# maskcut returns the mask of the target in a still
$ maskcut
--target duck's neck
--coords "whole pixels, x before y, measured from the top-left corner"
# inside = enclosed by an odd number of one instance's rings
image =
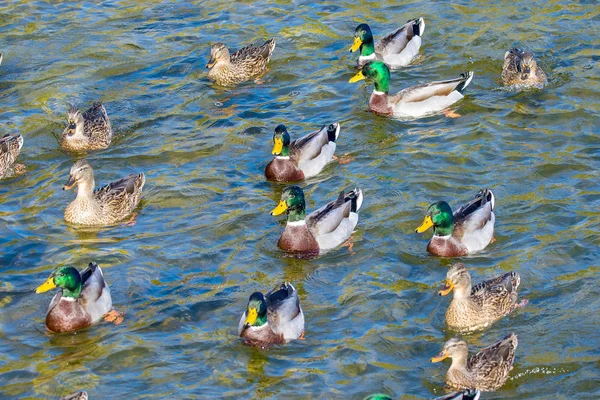
[[[288,157],[290,156],[290,152],[289,145],[285,146],[283,146],[281,152],[279,156],[284,157]]]
[[[289,209],[287,217],[287,223],[292,223],[297,224],[301,223],[305,221],[305,216],[306,212],[304,207],[296,207],[298,208]]]
[[[81,293],[82,287],[83,286],[79,285],[77,287],[73,289],[63,288],[62,291],[62,296],[64,297],[71,298],[75,299],[79,297]]]
[[[372,55],[375,53],[374,44],[372,40],[371,40],[367,42],[363,42],[360,47],[360,56],[363,57],[367,57]]]
[[[95,186],[95,182],[93,178],[90,180],[82,181],[78,182],[78,185],[77,200],[88,200],[92,198],[93,196],[93,191]]]
[[[460,353],[462,354],[456,354],[452,356],[452,363],[448,371],[453,370],[458,370],[468,374],[469,372],[467,369],[467,362],[468,354]]]
[[[456,287],[455,285],[454,292],[454,299],[456,300],[460,300],[467,299],[470,297],[471,293],[471,284],[469,283],[468,285],[461,287]]]
[[[449,219],[439,224],[434,226],[434,235],[439,236],[450,236],[453,232],[454,224],[452,219]]]

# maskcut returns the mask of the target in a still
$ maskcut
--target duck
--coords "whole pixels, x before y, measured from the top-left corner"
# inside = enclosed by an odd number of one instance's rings
[[[53,298],[48,308],[45,323],[48,330],[55,333],[72,332],[90,327],[101,319],[112,310],[112,302],[110,290],[104,279],[102,270],[95,262],[91,262],[81,273],[73,267],[67,266],[56,268],[45,282],[34,290],[39,294],[57,288],[61,289]]]
[[[16,163],[15,162],[18,157],[23,146],[24,141],[22,135],[19,134],[15,135],[5,134],[0,140],[0,179],[12,177],[24,173],[26,169],[24,165]]]
[[[480,396],[480,391],[476,389],[464,389],[466,390],[457,391],[450,393],[440,397],[437,397],[433,400],[479,400]],[[364,398],[364,400],[393,400],[389,395],[379,393],[370,395]]]
[[[460,257],[483,250],[494,240],[494,232],[495,216],[493,211],[495,206],[495,198],[491,190],[483,189],[478,192],[474,199],[454,212],[446,201],[441,201],[431,204],[421,225],[415,229],[417,233],[423,233],[433,226],[433,235],[427,247],[427,251],[435,255],[443,257]]]
[[[280,182],[296,182],[315,176],[332,160],[336,147],[336,140],[340,132],[340,123],[332,123],[302,137],[291,142],[289,133],[285,125],[281,124],[275,128],[273,139],[274,144],[272,153],[275,157],[267,166],[265,170],[266,180]]]
[[[411,19],[405,24],[384,37],[375,45],[372,32],[368,24],[364,23],[357,26],[354,35],[354,42],[348,51],[353,52],[360,50],[358,62],[358,67],[361,68],[366,62],[376,60],[382,61],[387,65],[389,69],[394,69],[408,66],[417,56],[422,42],[421,36],[423,35],[425,27],[425,23],[423,18]]]
[[[111,225],[121,221],[133,213],[141,200],[142,190],[145,183],[145,177],[144,173],[133,174],[102,187],[94,190],[95,183],[93,170],[88,161],[84,159],[78,161],[71,167],[69,179],[62,190],[68,190],[78,185],[77,197],[65,209],[64,218],[69,223],[92,226],[102,226]]]
[[[88,400],[88,396],[87,392],[83,391],[78,391],[62,398],[60,399],[63,400]]]
[[[70,105],[68,111],[68,124],[61,137],[60,143],[63,149],[75,152],[81,152],[104,149],[110,145],[113,134],[111,123],[105,108],[101,102],[95,102],[88,110],[83,113],[73,105]]]
[[[284,251],[317,255],[324,251],[330,250],[344,243],[351,235],[358,222],[358,212],[361,207],[363,199],[363,190],[356,188],[346,193],[341,191],[338,198],[306,216],[304,191],[298,186],[291,186],[285,188],[281,195],[281,199],[277,206],[271,211],[271,215],[276,216],[286,213],[287,217],[286,226],[278,242],[278,247]]]
[[[263,44],[258,46],[250,45],[242,48],[230,55],[228,48],[222,43],[212,44],[210,58],[205,68],[210,68],[208,75],[209,80],[213,81],[217,84],[223,86],[233,86],[249,80],[258,76],[265,72],[271,56],[275,48],[275,41],[272,37]]]
[[[506,273],[500,276],[482,282],[472,287],[470,274],[466,267],[463,263],[456,263],[448,270],[445,287],[437,293],[441,296],[445,296],[454,291],[454,297],[446,313],[446,321],[449,327],[455,331],[468,332],[483,329],[512,312],[518,307],[517,300],[518,295],[517,291],[520,284],[520,275],[514,271]]]
[[[546,83],[547,77],[544,71],[538,66],[533,54],[529,51],[525,51],[519,48],[515,47],[505,52],[503,69],[502,74],[502,79],[505,86],[511,86],[516,85],[520,86],[541,88]]]
[[[285,282],[264,295],[260,292],[253,292],[249,298],[245,312],[241,316],[238,327],[238,335],[248,344],[263,346],[271,344],[284,344],[304,337],[304,329],[305,321],[297,291],[291,283]]]
[[[3,55],[1,52],[0,54],[0,66],[2,63],[3,59]]]
[[[463,92],[473,78],[473,71],[464,73],[458,78],[450,80],[433,82],[422,85],[410,87],[401,91],[393,97],[389,95],[390,72],[387,66],[381,61],[371,61],[366,63],[358,73],[348,81],[351,83],[370,78],[374,80],[374,89],[369,101],[369,109],[376,114],[386,116],[393,116],[399,118],[419,118],[442,111],[464,97]]]
[[[430,360],[434,363],[439,362],[449,357],[452,358],[452,363],[446,374],[446,384],[453,389],[461,390],[475,387],[481,391],[488,392],[497,390],[505,383],[512,368],[518,342],[517,335],[511,333],[496,343],[471,356],[468,355],[468,346],[465,340],[458,338],[452,338],[446,342],[441,352]]]

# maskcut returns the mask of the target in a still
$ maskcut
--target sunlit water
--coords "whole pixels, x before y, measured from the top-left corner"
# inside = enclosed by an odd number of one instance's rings
[[[26,141],[20,161],[29,167],[25,176],[0,182],[0,398],[56,398],[82,388],[93,398],[202,398],[207,397],[360,399],[371,392],[385,392],[396,398],[429,398],[441,394],[448,363],[432,364],[428,361],[452,335],[443,325],[448,300],[435,294],[450,262],[425,253],[429,234],[414,234],[429,203],[443,198],[456,207],[471,198],[481,186],[493,188],[497,202],[496,241],[481,254],[464,259],[475,281],[514,269],[522,275],[521,297],[531,300],[525,309],[466,339],[473,349],[490,344],[512,331],[520,336],[515,366],[505,387],[484,398],[597,398],[600,394],[599,283],[600,205],[598,120],[600,39],[597,2],[529,2],[494,6],[486,2],[376,2],[269,2],[105,2],[102,6],[38,1],[0,2],[0,134],[21,133]],[[342,124],[337,153],[350,163],[332,163],[316,178],[304,183],[309,211],[336,197],[341,188],[364,187],[365,198],[352,248],[344,247],[313,261],[285,257],[275,246],[284,222],[269,215],[285,185],[265,183],[262,172],[270,157],[272,129],[284,122],[294,137],[336,120]],[[464,99],[453,108],[461,118],[435,116],[416,121],[395,121],[366,112],[371,87],[367,83],[348,84],[357,55],[347,53],[356,24],[368,21],[377,37],[420,15],[427,21],[420,58],[409,68],[392,73],[392,92],[413,84],[455,77],[467,69],[476,73]],[[59,149],[57,137],[65,126],[68,102],[87,107],[98,98],[104,101],[117,135],[109,149],[88,155],[99,185],[136,171],[145,171],[147,182],[136,225],[89,231],[67,226],[62,212],[75,193],[60,190],[76,157]],[[112,289],[114,306],[126,315],[119,326],[103,323],[76,335],[51,335],[44,330],[44,315],[52,294],[36,295],[32,292],[57,265],[84,267],[93,259],[100,264]],[[306,316],[306,340],[266,351],[244,346],[236,336],[236,324],[251,292],[269,289],[284,280],[292,281],[299,291]],[[278,43],[263,84],[248,83],[225,91],[208,83],[205,68],[210,44],[219,40],[234,48],[274,36]],[[500,76],[504,52],[516,44],[532,50],[551,79],[545,89],[516,92],[501,89]]]

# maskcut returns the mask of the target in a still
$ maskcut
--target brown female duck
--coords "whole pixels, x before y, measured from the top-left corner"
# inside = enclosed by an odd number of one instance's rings
[[[271,39],[259,46],[250,45],[240,49],[232,54],[228,50],[223,43],[216,43],[211,48],[211,55],[206,67],[211,68],[208,74],[208,78],[213,81],[222,86],[232,86],[247,81],[260,75],[266,71],[272,53],[275,47],[275,40]]]

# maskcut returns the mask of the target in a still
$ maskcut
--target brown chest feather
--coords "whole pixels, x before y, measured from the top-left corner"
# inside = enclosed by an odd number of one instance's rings
[[[287,225],[278,242],[278,247],[284,250],[293,252],[312,253],[319,254],[319,246],[315,239],[308,229],[306,225],[298,226],[291,226]]]
[[[292,160],[284,160],[275,158],[268,164],[265,170],[265,176],[269,181],[284,182],[291,182],[300,181],[305,179],[304,173],[298,168]]]
[[[90,317],[85,311],[79,301],[71,301],[61,300],[54,308],[49,311],[46,317],[46,325],[49,330],[53,332],[71,332],[88,327],[93,323]]]
[[[372,94],[369,103],[369,107],[371,111],[381,115],[392,115],[393,111],[388,102],[387,95]]]
[[[443,257],[457,257],[464,256],[468,254],[468,249],[461,243],[453,237],[451,237],[448,239],[443,239],[439,237],[434,235],[430,241],[427,247],[427,251],[435,255]]]

